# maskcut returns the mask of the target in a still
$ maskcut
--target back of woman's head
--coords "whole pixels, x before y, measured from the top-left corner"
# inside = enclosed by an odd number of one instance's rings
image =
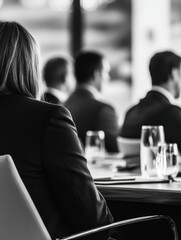
[[[13,93],[30,97],[36,98],[39,91],[39,73],[40,75],[39,66],[39,59],[37,47],[35,40],[27,30],[19,24],[15,22],[0,22],[0,94],[9,94]]]

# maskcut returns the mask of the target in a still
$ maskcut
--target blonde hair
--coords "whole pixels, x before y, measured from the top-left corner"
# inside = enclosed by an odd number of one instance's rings
[[[39,91],[40,72],[39,67],[39,60],[38,47],[33,37],[24,27],[19,24],[15,22],[4,22],[0,21],[0,94],[7,94],[12,93],[26,96],[28,97],[37,98]]]

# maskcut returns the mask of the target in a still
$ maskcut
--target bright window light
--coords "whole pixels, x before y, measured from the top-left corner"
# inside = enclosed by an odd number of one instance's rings
[[[26,7],[29,8],[38,8],[44,6],[47,2],[47,0],[20,0],[21,4]]]
[[[2,7],[4,1],[2,0],[0,0],[0,7]]]
[[[115,1],[116,0],[99,0],[98,3],[99,1],[99,5],[105,4],[109,4]]]
[[[95,10],[102,5],[111,3],[115,1],[116,0],[81,0],[81,7],[86,11],[93,11]]]
[[[97,0],[81,0],[81,7],[86,11],[93,11],[97,9],[99,5],[99,1]]]
[[[55,11],[65,11],[69,10],[73,0],[49,0],[48,3],[52,10]]]

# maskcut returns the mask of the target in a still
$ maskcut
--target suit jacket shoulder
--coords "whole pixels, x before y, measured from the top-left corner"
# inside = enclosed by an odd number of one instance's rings
[[[113,152],[118,152],[117,140],[116,140],[119,130],[118,121],[118,117],[114,108],[114,107],[107,103],[106,103],[100,99],[96,99],[91,92],[84,89],[77,89],[69,98],[65,105],[70,111],[75,122],[78,132],[79,136],[85,145],[85,135],[88,130],[92,130],[96,131],[99,130],[103,130],[105,133],[106,147],[108,151]]]
[[[87,167],[87,163],[77,136],[77,132],[71,116],[68,110],[64,107],[39,101],[26,97],[15,95],[7,95],[5,96],[0,96],[0,107],[1,111],[0,118],[0,128],[1,136],[3,140],[0,148],[0,154],[10,154],[13,159],[22,179],[52,238],[61,237],[88,229],[98,226],[104,225],[112,221],[112,217],[103,197],[96,188],[93,180]]]
[[[61,102],[57,97],[52,94],[48,92],[45,92],[43,96],[43,100],[50,103],[57,104],[63,104]]]
[[[165,137],[167,142],[176,142],[181,151],[181,138],[179,133],[181,130],[181,108],[177,106],[170,103],[162,94],[150,91],[144,99],[143,99],[137,104],[128,110],[126,114],[124,122],[120,132],[121,136],[129,138],[141,138],[141,129],[143,125],[164,125]]]

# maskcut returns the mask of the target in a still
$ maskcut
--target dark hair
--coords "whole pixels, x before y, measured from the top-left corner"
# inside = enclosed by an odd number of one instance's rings
[[[39,82],[40,78],[38,49],[35,40],[27,30],[19,24],[15,22],[4,22],[0,21],[0,94],[14,93],[30,97],[36,98],[39,92]]]
[[[157,53],[151,58],[149,66],[149,70],[151,75],[152,83],[152,85],[159,85],[167,82],[172,72],[173,68],[179,68],[181,63],[181,57],[170,51],[165,51],[163,52],[159,52]]]
[[[78,83],[83,83],[90,82],[88,81],[92,78],[95,71],[96,70],[102,69],[102,60],[104,59],[103,55],[97,52],[93,51],[81,51],[75,58],[75,76],[77,80]]]
[[[65,81],[66,76],[68,71],[68,64],[69,64],[68,60],[62,57],[56,57],[49,59],[46,63],[43,70],[43,76],[45,81],[48,87],[49,86],[55,86],[60,83],[64,83]]]

